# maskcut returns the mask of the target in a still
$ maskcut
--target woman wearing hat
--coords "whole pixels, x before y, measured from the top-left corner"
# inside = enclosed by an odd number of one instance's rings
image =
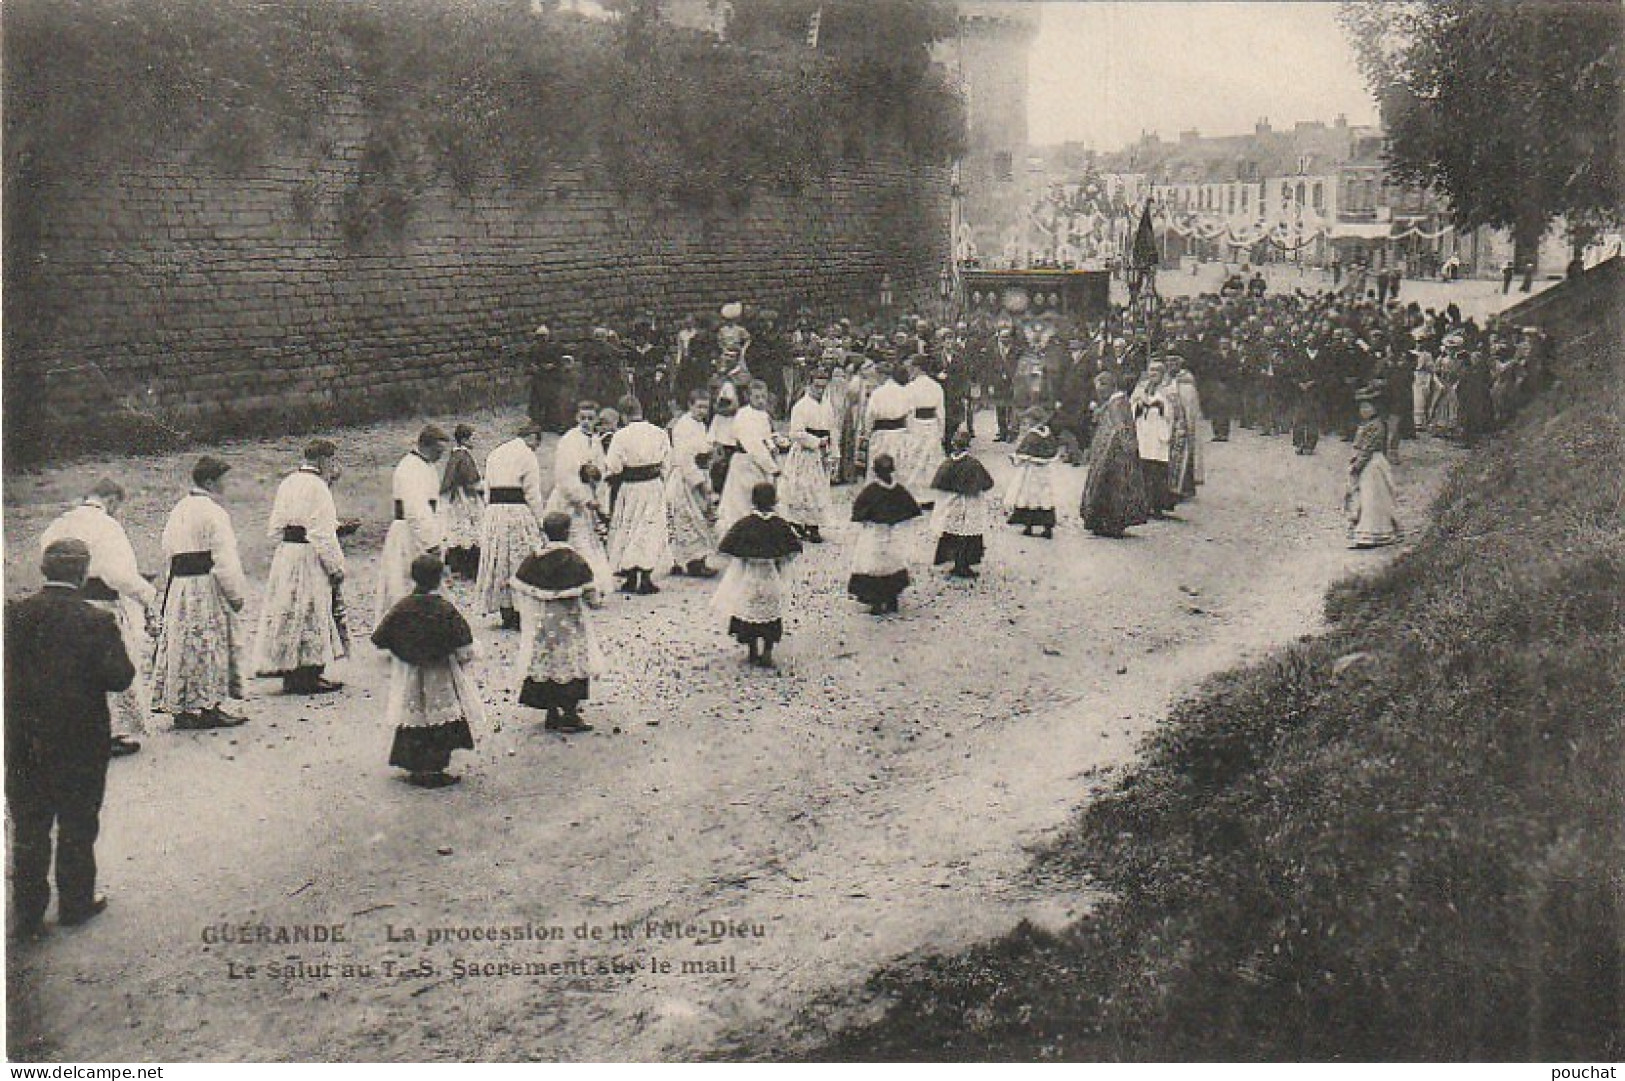
[[[720,314],[723,321],[715,333],[720,348],[724,353],[731,352],[736,354],[735,360],[742,361],[751,341],[751,334],[740,322],[743,315],[743,304],[739,302],[731,302],[722,306]]]
[[[1392,474],[1386,451],[1388,440],[1387,423],[1380,414],[1381,392],[1379,388],[1369,386],[1357,392],[1356,399],[1361,421],[1355,437],[1349,471],[1349,485],[1345,500],[1351,547],[1363,549],[1396,543],[1401,538]]]
[[[1434,396],[1428,428],[1433,434],[1449,438],[1459,438],[1461,425],[1459,401],[1459,385],[1465,360],[1462,348],[1464,339],[1458,333],[1445,338],[1444,348],[1447,352],[1440,360],[1438,367],[1438,386]]]

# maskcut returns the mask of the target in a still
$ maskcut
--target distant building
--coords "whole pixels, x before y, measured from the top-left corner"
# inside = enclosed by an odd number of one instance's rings
[[[671,24],[693,30],[705,31],[725,40],[733,13],[733,4],[728,0],[662,0],[660,7],[661,18]]]
[[[1212,137],[1187,129],[1171,142],[1150,131],[1124,150],[1096,157],[1096,168],[1133,195],[1131,203],[1152,199],[1164,253],[1171,258],[1188,255],[1239,262],[1288,261],[1327,266],[1333,259],[1379,267],[1401,264],[1411,275],[1435,272],[1451,236],[1441,202],[1420,190],[1387,183],[1381,157],[1383,139],[1380,128],[1351,124],[1341,115],[1332,122],[1302,121],[1280,131],[1261,118],[1251,133]]]
[[[1135,207],[1152,198],[1160,245],[1168,258],[1190,256],[1239,262],[1289,261],[1326,267],[1335,259],[1346,266],[1401,267],[1409,276],[1431,276],[1453,258],[1464,276],[1493,276],[1514,251],[1506,230],[1483,228],[1462,233],[1451,227],[1447,202],[1431,192],[1389,180],[1383,159],[1384,136],[1380,127],[1350,124],[1341,115],[1332,122],[1302,121],[1279,131],[1262,118],[1251,133],[1212,137],[1188,129],[1169,142],[1153,131],[1118,152],[1088,155],[1094,172]],[[1087,150],[1071,144],[1046,149],[1048,184],[1076,182]],[[1561,274],[1571,255],[1558,222],[1541,243],[1536,269],[1539,274]]]
[[[1038,31],[1040,14],[1036,5],[967,2],[958,4],[957,35],[938,44],[933,54],[963,95],[967,108],[967,151],[957,166],[956,247],[962,254],[972,249],[986,265],[1005,260],[1010,253],[1025,250],[1028,211],[1036,181],[1030,172],[1027,114],[1029,88],[1028,51]]]

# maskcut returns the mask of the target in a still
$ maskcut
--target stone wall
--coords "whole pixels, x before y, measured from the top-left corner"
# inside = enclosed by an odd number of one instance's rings
[[[949,195],[946,169],[921,169],[898,159],[848,164],[817,186],[794,194],[757,192],[739,209],[702,212],[624,198],[588,164],[564,164],[523,189],[489,177],[469,195],[436,181],[410,193],[403,225],[346,236],[356,198],[376,198],[357,184],[362,130],[354,114],[330,116],[325,155],[286,152],[231,176],[178,152],[74,190],[51,192],[38,246],[7,252],[5,394],[8,461],[36,458],[43,447],[130,450],[192,438],[287,430],[491,399],[518,391],[532,328],[544,318],[568,339],[613,313],[650,307],[667,320],[739,299],[785,311],[803,303],[821,312],[861,311],[874,304],[882,274],[890,274],[900,304],[932,297],[947,254]]]

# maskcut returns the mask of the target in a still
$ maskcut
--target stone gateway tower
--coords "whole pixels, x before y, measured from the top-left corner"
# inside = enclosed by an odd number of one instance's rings
[[[1021,246],[1025,231],[1025,216],[1031,203],[1027,170],[1028,144],[1028,50],[1037,33],[1040,15],[1037,5],[996,1],[959,3],[957,37],[939,44],[939,58],[964,95],[967,107],[967,152],[959,164],[958,181],[960,197],[956,225],[955,249],[963,255],[967,235],[984,267],[1004,260],[1006,250]]]

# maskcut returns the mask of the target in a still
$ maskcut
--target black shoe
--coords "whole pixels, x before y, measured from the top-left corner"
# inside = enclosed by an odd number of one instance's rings
[[[88,922],[106,910],[108,906],[108,898],[104,895],[99,894],[93,897],[89,905],[83,909],[72,909],[65,911],[59,911],[58,924],[65,927],[71,927],[80,926]]]
[[[583,721],[578,717],[573,718],[566,718],[553,730],[567,734],[578,734],[593,731],[593,726]]]
[[[411,773],[407,775],[406,781],[413,786],[428,789],[435,789],[447,787],[460,783],[461,777],[442,771],[425,773]]]
[[[1053,528],[1045,528],[1041,535],[1043,539],[1054,539]]]
[[[704,579],[714,578],[719,574],[718,570],[707,565],[703,560],[690,562],[686,571],[687,576]]]
[[[122,736],[113,736],[111,740],[110,752],[113,758],[133,755],[141,751],[141,742]]]
[[[617,592],[632,594],[637,593],[636,576],[629,574],[617,588]]]
[[[318,676],[308,680],[302,680],[289,684],[285,684],[284,693],[294,695],[317,695],[335,693],[343,689],[343,682],[329,680],[323,677]]]
[[[683,577],[687,573],[681,565],[674,564],[668,573],[672,576]]]
[[[226,712],[216,707],[210,707],[202,712],[195,727],[202,730],[237,727],[247,723],[247,718],[234,715]]]
[[[661,592],[660,588],[653,583],[652,576],[652,572],[644,572],[636,587],[636,593],[640,595],[653,595]]]

